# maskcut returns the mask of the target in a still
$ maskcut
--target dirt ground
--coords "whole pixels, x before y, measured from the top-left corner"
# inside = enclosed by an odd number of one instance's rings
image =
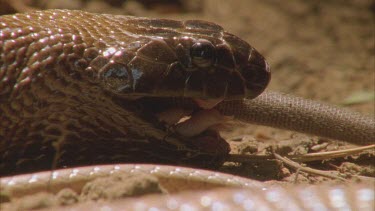
[[[375,61],[374,52],[374,18],[375,4],[370,0],[341,0],[319,1],[291,0],[282,2],[274,0],[243,0],[229,1],[225,0],[183,1],[159,1],[155,0],[131,1],[96,1],[92,0],[78,1],[61,1],[57,0],[41,1],[28,1],[30,6],[45,9],[50,8],[60,8],[79,9],[94,12],[180,19],[203,19],[216,22],[224,27],[228,31],[246,40],[264,56],[272,67],[272,79],[268,90],[275,90],[312,99],[319,100],[348,107],[368,115],[374,115]],[[231,141],[232,153],[248,153],[259,154],[269,153],[268,146],[276,144],[280,154],[288,155],[344,149],[350,147],[348,144],[286,131],[240,123],[234,123],[225,128],[221,135],[227,140]],[[247,164],[226,163],[220,170],[226,172],[264,181],[276,180],[293,182],[295,178],[295,170],[286,167],[278,162],[260,161]],[[318,161],[307,163],[308,166],[316,169],[337,171],[343,173],[348,177],[355,175],[360,175],[364,177],[375,177],[374,150],[364,152],[359,155],[333,159],[324,162]],[[4,14],[29,9],[25,5],[3,1],[0,5],[0,12]],[[324,177],[301,173],[297,182],[316,183],[324,181],[336,182]]]

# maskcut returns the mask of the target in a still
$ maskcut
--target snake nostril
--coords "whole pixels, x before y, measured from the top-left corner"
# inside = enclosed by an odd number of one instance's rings
[[[270,68],[270,67],[261,54],[255,50],[253,50],[250,55],[249,58],[247,65],[241,70],[241,73],[244,78],[246,82],[247,93],[247,97],[251,98],[255,98],[256,97],[264,91],[270,80],[271,75]]]
[[[257,50],[253,49],[249,55],[248,62],[250,64],[260,66],[260,67],[267,68],[268,66],[267,61],[266,63],[265,59]]]

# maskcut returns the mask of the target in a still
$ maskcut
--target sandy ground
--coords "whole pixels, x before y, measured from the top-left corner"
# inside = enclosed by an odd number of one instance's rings
[[[100,1],[57,1],[34,1],[33,6],[43,8],[62,8],[79,9],[97,12],[179,19],[203,19],[216,22],[232,33],[247,41],[266,57],[272,68],[272,79],[268,90],[276,90],[308,98],[346,106],[363,113],[374,115],[375,60],[374,53],[374,3],[369,0],[351,0],[345,1],[333,0],[326,2],[298,0],[285,1],[281,4],[274,0],[244,0],[228,1],[224,0],[182,1],[178,4],[162,4],[158,1],[141,1],[149,3],[144,4],[134,1],[117,1],[113,0],[111,4]],[[263,154],[267,152],[267,146],[278,143],[279,152],[290,154],[317,152],[347,148],[347,144],[291,132],[239,123],[233,123],[224,130],[222,134],[227,140],[231,141],[232,153],[254,153]],[[261,180],[293,181],[295,177],[294,171],[274,162],[256,162],[244,165],[227,163],[219,170]],[[333,170],[370,177],[375,177],[374,164],[374,151],[354,157],[334,159],[327,162],[315,162],[307,163],[310,167],[326,170]],[[299,177],[300,182],[317,183],[329,179],[302,173]],[[7,4],[3,0],[1,14],[13,12],[12,7],[26,9],[15,5]],[[152,4],[148,2],[157,2]]]

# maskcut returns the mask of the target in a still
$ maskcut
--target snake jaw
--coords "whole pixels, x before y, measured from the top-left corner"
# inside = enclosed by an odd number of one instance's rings
[[[216,109],[211,109],[199,110],[195,112],[191,112],[187,113],[187,110],[177,109],[179,108],[174,108],[163,112],[156,115],[158,119],[166,124],[169,129],[178,134],[188,138],[196,136],[210,129],[214,129],[215,126],[225,123],[229,119],[222,115]],[[175,116],[177,118],[171,118]]]

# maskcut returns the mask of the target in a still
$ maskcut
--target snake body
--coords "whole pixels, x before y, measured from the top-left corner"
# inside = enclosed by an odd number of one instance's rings
[[[203,167],[221,165],[229,151],[229,146],[216,132],[206,131],[193,137],[183,137],[177,134],[170,134],[152,115],[155,109],[163,109],[165,104],[158,104],[159,100],[168,102],[170,97],[185,100],[215,100],[220,103],[214,108],[227,115],[231,115],[243,121],[279,127],[361,144],[373,143],[375,139],[375,124],[373,119],[353,112],[310,101],[270,92],[262,94],[270,79],[270,69],[264,58],[251,46],[239,38],[225,31],[218,25],[202,21],[178,21],[95,14],[79,11],[49,10],[0,17],[0,176],[70,166],[123,162],[133,162],[162,163]]]
[[[90,210],[94,209],[129,210],[147,210],[151,209],[168,210],[270,210],[341,210],[345,209],[358,210],[372,210],[374,205],[374,191],[371,183],[339,185],[321,185],[317,186],[299,185],[281,187],[266,185],[260,182],[227,174],[204,170],[183,167],[139,164],[121,164],[117,165],[95,166],[60,170],[49,172],[45,172],[2,178],[0,184],[14,197],[18,197],[44,190],[55,193],[64,188],[70,188],[79,191],[86,182],[111,175],[125,174],[136,175],[140,173],[152,175],[158,178],[161,184],[168,189],[171,195],[147,195],[137,199],[132,198],[120,200],[99,202],[86,202],[71,206],[59,208],[63,210]]]

